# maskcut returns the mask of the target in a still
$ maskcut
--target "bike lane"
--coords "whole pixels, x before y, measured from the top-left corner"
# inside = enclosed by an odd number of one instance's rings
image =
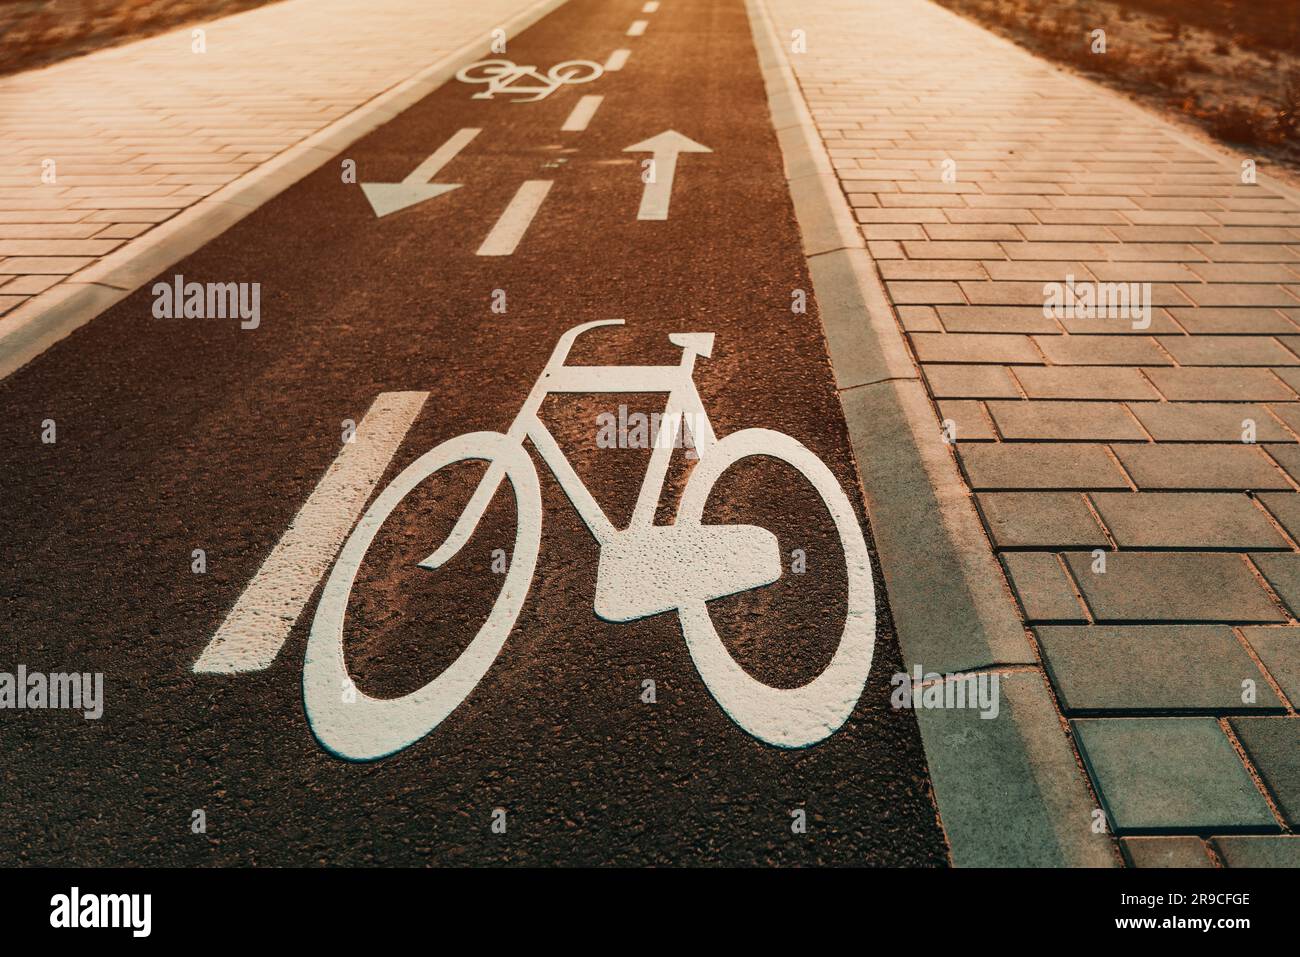
[[[381,488],[421,454],[462,432],[507,430],[563,332],[588,321],[625,319],[579,338],[570,364],[657,366],[680,362],[669,333],[714,333],[712,356],[696,358],[694,380],[718,436],[757,426],[790,434],[830,467],[866,530],[851,456],[742,2],[667,0],[649,14],[638,0],[573,0],[516,38],[500,58],[545,69],[575,58],[620,67],[535,100],[452,80],[158,279],[260,285],[260,321],[154,317],[153,281],[0,385],[0,482],[7,511],[0,556],[6,567],[4,657],[34,670],[105,672],[105,716],[96,722],[38,710],[5,716],[4,780],[28,798],[0,810],[15,856],[38,863],[941,863],[946,859],[912,713],[890,709],[890,676],[901,670],[882,585],[876,580],[878,638],[868,686],[843,728],[808,750],[782,751],[748,736],[717,706],[692,664],[676,614],[611,624],[592,612],[600,550],[535,450],[543,501],[540,558],[522,610],[495,663],[457,711],[409,748],[374,763],[346,763],[314,740],[302,708],[301,668],[318,587],[264,668],[220,675],[191,671],[345,446],[340,439],[383,393],[429,393],[396,418],[391,461],[370,462]],[[437,573],[416,567],[443,540],[483,470],[470,461],[441,471],[396,508],[362,565],[348,607],[348,665],[363,692],[389,698],[415,691],[454,661],[487,616],[511,561],[516,519],[509,496],[498,493],[471,541]],[[722,640],[751,675],[782,688],[812,680],[835,652],[845,614],[845,559],[831,518],[811,487],[773,459],[749,460],[724,473],[706,507],[705,520],[762,526],[777,535],[784,572],[778,583],[709,604]],[[613,417],[615,445],[638,446],[637,416],[662,409],[662,394],[552,395],[541,413],[575,472],[617,528],[626,523],[649,461],[648,448],[605,448],[600,426]],[[672,522],[691,461],[676,451],[656,521]],[[642,182],[643,160],[655,157],[655,183]],[[196,809],[205,811],[206,834],[190,831]],[[57,442],[40,441],[45,421],[56,423]]]

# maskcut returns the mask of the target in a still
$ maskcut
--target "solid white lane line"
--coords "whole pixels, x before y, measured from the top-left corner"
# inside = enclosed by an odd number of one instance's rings
[[[192,668],[198,673],[233,673],[263,670],[273,662],[298,618],[361,513],[374,488],[426,400],[428,392],[388,392],[379,394],[359,425],[352,441],[344,446]]]
[[[534,181],[524,181],[476,253],[481,256],[507,256],[513,253],[552,186],[552,181]]]
[[[648,0],[650,1],[645,3],[642,9],[643,13],[651,14],[657,12],[660,6],[659,0]]]
[[[603,95],[585,95],[579,100],[561,128],[562,131],[584,131],[603,100]]]
[[[644,20],[635,20],[630,26],[626,35],[632,37],[638,37],[644,34],[648,26],[648,21]]]
[[[605,72],[610,72],[620,70],[627,62],[632,52],[628,49],[618,49],[613,52],[605,63],[604,68]]]

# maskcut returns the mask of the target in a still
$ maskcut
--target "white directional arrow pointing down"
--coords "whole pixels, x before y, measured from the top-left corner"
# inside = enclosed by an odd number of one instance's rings
[[[673,181],[679,152],[712,153],[710,149],[673,130],[668,130],[649,139],[625,148],[623,152],[649,152],[653,154],[653,167],[651,181],[646,182],[637,218],[641,220],[666,220],[668,216]]]
[[[462,150],[482,130],[478,128],[466,128],[460,130],[399,183],[361,183],[362,189],[378,218],[423,201],[459,188],[461,184],[438,184],[430,182],[434,176]]]

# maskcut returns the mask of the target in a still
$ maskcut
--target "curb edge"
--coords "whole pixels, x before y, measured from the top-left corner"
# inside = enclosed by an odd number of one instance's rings
[[[939,441],[931,404],[792,70],[782,49],[765,0],[745,0],[823,327],[904,660],[939,672],[994,671],[1005,679],[1004,705],[1011,721],[982,721],[975,712],[918,711],[917,717],[940,816],[956,866],[1118,866],[1119,850],[1109,835],[1090,832],[1094,800],[1078,757],[1064,730],[1044,673],[953,459]],[[931,571],[917,575],[912,557],[924,554]]]

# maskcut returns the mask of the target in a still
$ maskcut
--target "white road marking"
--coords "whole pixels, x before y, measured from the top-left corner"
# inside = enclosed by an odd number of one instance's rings
[[[653,156],[653,181],[645,183],[637,220],[667,220],[678,154],[684,152],[710,153],[712,150],[671,129],[654,137],[625,148],[623,152],[651,152]]]
[[[552,185],[552,181],[531,180],[523,183],[497,221],[477,252],[478,256],[507,256],[513,253],[540,207]]]
[[[465,128],[458,131],[405,178],[403,182],[429,182],[464,148],[481,132],[481,128]]]
[[[604,65],[605,72],[619,71],[626,64],[631,54],[630,49],[616,49],[610,56]]]
[[[783,748],[809,747],[836,732],[852,714],[869,675],[875,642],[875,598],[869,554],[853,506],[833,473],[814,453],[787,434],[753,427],[717,439],[693,380],[694,358],[713,355],[713,333],[675,333],[668,339],[683,350],[681,362],[667,366],[566,364],[576,337],[593,328],[623,325],[623,320],[595,320],[568,330],[562,337],[507,432],[474,432],[444,442],[411,463],[377,496],[346,541],[321,592],[303,661],[303,702],[316,739],[333,754],[356,760],[375,760],[402,750],[430,733],[473,692],[501,653],[526,599],[537,566],[544,514],[537,469],[527,445],[545,462],[601,549],[592,606],[604,621],[632,621],[676,609],[690,657],[715,700],[735,723],[762,741]],[[503,583],[487,620],[456,660],[424,686],[400,698],[371,698],[353,685],[345,649],[347,607],[365,556],[387,520],[412,490],[446,467],[469,459],[490,463],[445,541],[418,566],[431,570],[443,566],[465,546],[506,479],[513,489],[517,533]],[[841,639],[828,665],[808,683],[798,688],[772,688],[748,674],[716,633],[707,605],[710,600],[766,586],[783,577],[777,536],[762,526],[706,523],[702,513],[718,480],[737,462],[753,457],[772,457],[795,469],[821,498],[839,533],[846,567],[847,602]],[[627,527],[615,529],[536,412],[552,394],[667,392],[661,424],[654,426],[653,450]],[[674,449],[682,427],[689,429],[699,460],[688,477],[673,525],[654,524]]]
[[[557,63],[543,74],[537,67],[529,65],[517,65],[507,60],[486,60],[463,67],[456,75],[459,81],[473,84],[486,83],[487,90],[473,94],[473,99],[491,99],[500,94],[514,96],[525,93],[534,94],[526,98],[515,98],[514,102],[533,102],[543,99],[564,85],[590,82],[598,78],[603,72],[601,65],[590,60],[574,60]]]
[[[264,670],[274,661],[295,623],[355,523],[374,488],[426,400],[428,392],[388,392],[379,394],[356,430],[353,441],[345,445],[195,663],[194,673],[234,673]]]
[[[561,127],[562,131],[576,132],[585,130],[603,100],[603,95],[586,95],[581,98]]]
[[[437,184],[430,182],[444,166],[448,163],[482,131],[478,128],[465,128],[460,130],[420,164],[399,183],[361,183],[362,189],[378,218],[458,188],[462,184]]]
[[[632,37],[638,37],[644,34],[648,26],[648,21],[644,20],[635,20],[630,26],[626,35]]]
[[[651,14],[657,12],[660,6],[659,0],[648,0],[650,1],[645,3],[642,9],[643,13]]]

